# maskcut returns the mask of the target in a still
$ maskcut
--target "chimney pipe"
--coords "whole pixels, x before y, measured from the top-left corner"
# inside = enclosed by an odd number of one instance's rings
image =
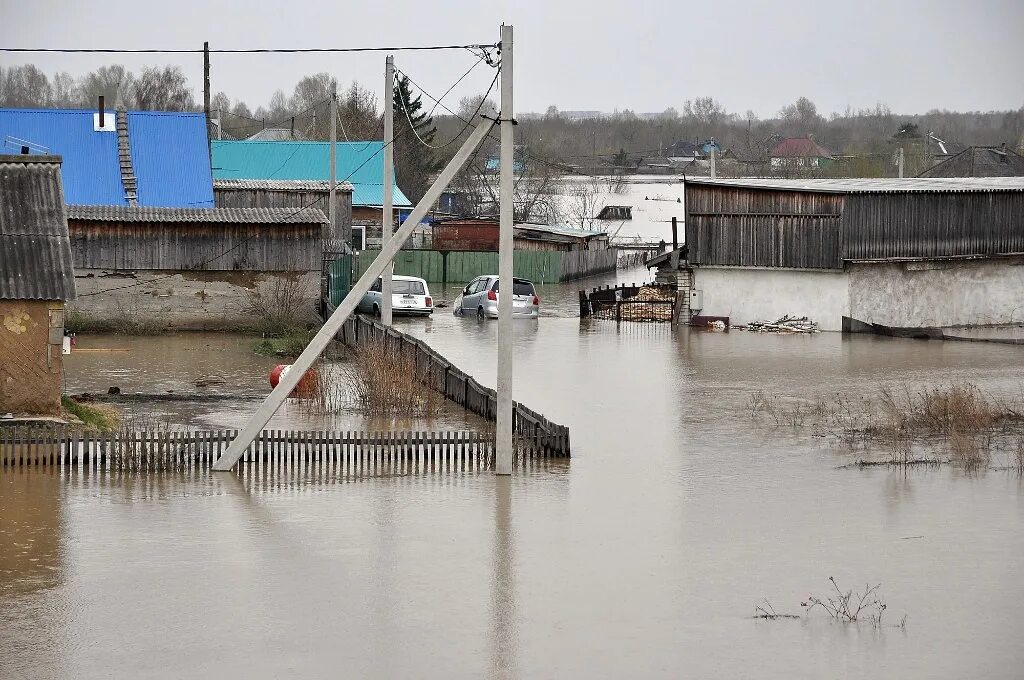
[[[104,96],[99,94],[98,101],[99,125],[100,129],[105,127],[105,115]]]

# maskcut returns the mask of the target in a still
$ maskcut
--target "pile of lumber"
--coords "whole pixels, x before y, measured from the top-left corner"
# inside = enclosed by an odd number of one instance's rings
[[[746,330],[754,332],[781,333],[820,333],[817,323],[808,319],[807,317],[791,317],[787,315],[773,322],[763,321],[752,322],[744,326]]]

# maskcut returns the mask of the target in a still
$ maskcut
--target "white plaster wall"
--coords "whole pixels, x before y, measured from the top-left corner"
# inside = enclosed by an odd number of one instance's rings
[[[108,320],[139,319],[163,329],[198,330],[231,330],[252,325],[253,320],[245,311],[250,292],[257,286],[264,290],[276,279],[294,282],[305,294],[309,322],[314,321],[314,302],[319,293],[320,272],[273,272],[195,271],[176,273],[164,271],[144,270],[130,272],[89,269],[75,269],[75,279],[78,298],[67,305],[71,313],[81,313],[91,320]]]
[[[1024,258],[1003,258],[986,260],[873,264],[853,264],[848,267],[850,275],[850,317],[861,321],[902,327],[980,325],[1019,322],[1024,320]]]
[[[818,323],[822,330],[838,331],[842,329],[842,318],[849,315],[849,278],[847,273],[831,271],[716,267],[697,267],[695,271],[694,289],[703,290],[703,309],[700,313],[705,315],[728,316],[731,323],[744,324],[754,321],[775,320],[785,315],[806,317]]]

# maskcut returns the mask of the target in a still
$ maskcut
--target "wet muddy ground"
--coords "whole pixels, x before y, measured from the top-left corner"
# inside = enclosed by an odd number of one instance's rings
[[[825,393],[864,394],[886,384],[939,385],[968,380],[994,396],[1019,397],[1024,380],[1022,347],[863,337],[711,333],[573,318],[576,285],[542,289],[545,317],[516,324],[515,397],[572,430],[573,461],[499,480],[488,474],[434,474],[315,485],[286,478],[252,487],[229,476],[126,478],[0,473],[0,677],[434,677],[603,677],[920,678],[1015,677],[1024,665],[1019,607],[1024,598],[1024,483],[1015,472],[983,470],[969,474],[955,467],[843,469],[853,455],[803,431],[752,420],[748,396],[761,388],[792,398]],[[226,388],[260,394],[273,361],[231,348],[244,340],[214,335],[198,350],[192,338],[160,339],[147,369],[92,354],[68,376],[70,390],[103,389],[110,380],[172,390],[206,374],[223,377]],[[849,588],[878,583],[894,620],[906,612],[907,628],[835,624],[819,613],[793,620],[754,621],[754,604],[767,597],[779,612],[802,614],[800,601],[828,591],[830,575]],[[494,385],[495,325],[438,311],[431,320],[399,319],[397,327],[420,337],[484,383]],[[218,404],[196,418],[240,421],[256,404],[247,401],[228,413]]]

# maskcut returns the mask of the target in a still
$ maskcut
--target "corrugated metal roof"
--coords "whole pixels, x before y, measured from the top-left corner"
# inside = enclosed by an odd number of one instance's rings
[[[287,191],[291,190],[300,191],[329,191],[329,181],[317,180],[270,180],[248,179],[215,179],[213,183],[214,189],[265,190]],[[353,192],[353,185],[348,182],[337,182],[337,191]]]
[[[138,185],[138,201],[140,206],[181,207],[212,207],[214,202],[205,117],[203,113],[171,112],[147,112],[128,112],[128,125],[132,162]]]
[[[516,223],[513,228],[518,229],[568,236],[584,238],[590,238],[600,236],[607,236],[607,232],[603,230],[590,230],[558,225],[548,225],[529,223]]]
[[[115,131],[96,132],[93,127],[93,111],[83,110],[0,109],[0,143],[4,144],[0,153],[18,153],[23,141],[32,145],[32,153],[44,153],[61,156],[63,160],[61,171],[66,202],[70,204],[105,204],[126,205],[117,152],[117,135]]]
[[[60,157],[0,156],[0,299],[71,300],[75,298],[74,271],[61,184]]]
[[[61,155],[64,159],[62,171],[66,202],[72,205],[127,205],[122,182],[115,131],[94,131],[92,110],[0,109],[0,139],[9,152],[18,152],[22,139],[34,145],[33,152]],[[172,112],[128,112],[131,159],[137,181],[138,200],[141,205],[169,207],[214,206],[204,114]],[[112,111],[107,115],[122,116]]]
[[[952,178],[893,178],[794,179],[754,178],[686,178],[683,184],[695,184],[742,187],[760,189],[841,193],[883,193],[928,192],[946,193],[959,192],[1024,191],[1024,177]]]
[[[296,208],[178,208],[107,206],[67,206],[67,219],[72,220],[121,222],[168,222],[201,223],[263,224],[329,224],[328,220],[321,209],[316,207]]]
[[[213,174],[216,179],[254,179],[329,180],[330,142],[291,141],[262,142],[258,141],[218,141],[213,141]],[[337,147],[337,179],[349,181],[353,186],[353,206],[381,206],[383,197],[383,141],[369,141],[365,142],[338,142]],[[395,207],[410,207],[411,203],[395,183],[392,200]]]

